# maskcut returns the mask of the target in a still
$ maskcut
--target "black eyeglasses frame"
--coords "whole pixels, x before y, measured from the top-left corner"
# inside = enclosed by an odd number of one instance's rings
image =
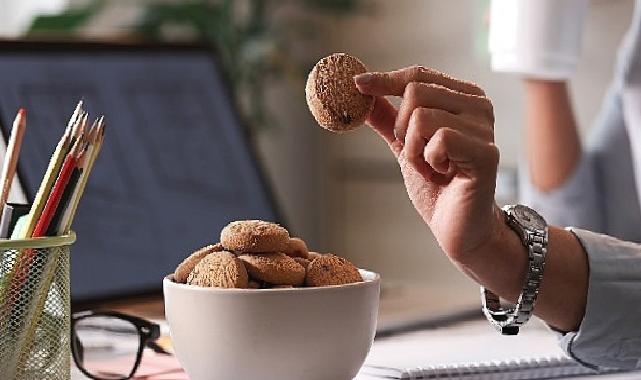
[[[134,366],[128,376],[117,379],[113,378],[109,378],[109,380],[126,380],[131,379],[139,368],[144,350],[144,348],[151,345],[155,351],[155,342],[160,336],[160,326],[157,324],[142,318],[112,311],[81,311],[73,314],[71,324],[71,346],[72,356],[77,367],[84,375],[93,380],[105,380],[105,378],[96,377],[86,370],[82,363],[83,359],[79,350],[77,333],[76,330],[76,324],[83,319],[90,317],[111,317],[121,319],[132,323],[137,329],[140,341]]]

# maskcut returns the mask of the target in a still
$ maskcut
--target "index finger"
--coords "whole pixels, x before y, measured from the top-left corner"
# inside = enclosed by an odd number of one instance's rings
[[[384,96],[389,95],[402,96],[408,83],[419,82],[431,84],[436,84],[445,87],[454,91],[472,95],[485,96],[485,92],[478,86],[474,83],[457,79],[433,69],[420,66],[413,66],[408,68],[387,72],[371,72],[362,74],[355,76],[355,81],[358,88],[363,94],[378,96]]]

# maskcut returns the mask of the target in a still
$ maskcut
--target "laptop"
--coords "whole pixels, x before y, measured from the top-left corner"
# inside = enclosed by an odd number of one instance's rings
[[[105,144],[93,171],[73,225],[78,238],[71,251],[71,287],[73,302],[92,301],[120,296],[160,291],[163,277],[174,270],[177,264],[195,249],[218,241],[218,233],[229,221],[248,218],[279,221],[279,213],[223,75],[216,53],[204,46],[166,45],[126,45],[103,43],[49,43],[0,41],[0,127],[6,142],[17,108],[28,108],[28,122],[18,168],[18,183],[12,196],[12,201],[32,201],[53,150],[78,100],[83,99],[85,109],[93,116],[104,114],[107,122]]]

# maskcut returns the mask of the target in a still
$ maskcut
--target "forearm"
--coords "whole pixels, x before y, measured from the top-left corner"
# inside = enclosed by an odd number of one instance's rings
[[[531,181],[540,191],[550,191],[561,185],[571,176],[579,161],[581,153],[581,146],[566,83],[531,79],[525,79],[524,83],[526,96],[526,131],[527,151]]]
[[[549,229],[549,241],[544,274],[534,312],[538,316],[552,326],[563,331],[576,331],[584,315],[588,288],[588,260],[583,248],[572,233],[552,225]],[[497,228],[492,240],[475,252],[461,259],[457,264],[461,269],[479,283],[510,302],[516,301],[522,289],[528,265],[528,254],[516,233],[504,222],[502,213],[497,210]]]

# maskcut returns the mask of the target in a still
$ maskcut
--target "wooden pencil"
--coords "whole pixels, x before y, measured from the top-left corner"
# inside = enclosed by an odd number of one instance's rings
[[[81,176],[83,169],[79,163],[72,171],[69,181],[61,196],[59,204],[55,211],[51,221],[46,231],[46,236],[55,236],[59,235],[59,231],[65,214],[70,204],[71,199],[78,185],[80,176]],[[83,156],[80,156],[79,161],[83,160]]]
[[[81,198],[83,194],[90,174],[101,149],[104,139],[104,133],[106,126],[104,122],[104,117],[101,116],[96,123],[95,135],[93,135],[93,139],[88,148],[86,156],[86,162],[77,187],[67,211],[63,217],[63,230],[58,232],[64,234],[69,233],[74,218]]]
[[[9,194],[15,174],[22,143],[26,127],[26,110],[22,107],[18,112],[14,121],[9,142],[7,145],[0,181],[2,188],[0,192],[0,219],[3,212],[4,206],[7,202]]]
[[[82,180],[85,174],[94,146],[97,140],[98,132],[98,120],[96,120],[84,137],[83,142],[84,146],[76,167],[73,172],[69,184],[62,197],[61,204],[58,208],[47,233],[48,236],[65,234],[67,226],[72,215],[72,210],[79,199],[80,189],[82,184]]]
[[[72,130],[70,143],[69,146],[69,150],[75,144],[76,140],[84,138],[85,130],[88,116],[87,112],[83,111],[77,122],[74,126]],[[69,152],[67,151],[65,154]]]
[[[53,185],[58,175],[63,162],[64,158],[68,151],[71,143],[72,136],[76,127],[81,121],[81,116],[84,112],[82,109],[82,100],[77,106],[62,137],[56,147],[35,197],[23,232],[20,238],[27,238],[31,237],[36,224],[40,218],[43,209],[48,198]]]
[[[45,235],[58,206],[62,195],[69,182],[73,169],[76,167],[79,156],[79,151],[81,144],[81,140],[77,138],[72,148],[65,158],[61,168],[60,173],[54,184],[41,215],[32,233],[32,237],[41,237]]]

